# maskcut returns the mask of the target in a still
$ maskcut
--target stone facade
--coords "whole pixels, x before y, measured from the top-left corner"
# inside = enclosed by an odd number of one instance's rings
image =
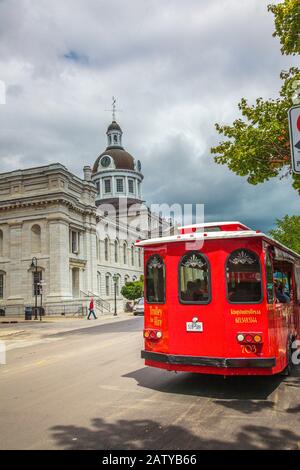
[[[95,187],[93,183],[82,180],[71,173],[61,164],[50,164],[52,165],[0,174],[0,274],[2,281],[2,289],[0,289],[0,308],[5,308],[7,313],[17,313],[27,304],[32,305],[35,299],[34,290],[34,284],[42,279],[45,284],[43,288],[44,305],[56,307],[63,302],[69,302],[80,298],[80,290],[97,290],[96,229]],[[78,250],[72,250],[72,232],[78,237]],[[33,257],[37,259],[37,267],[31,267]],[[80,281],[77,290],[76,281],[77,277]]]
[[[0,174],[0,314],[23,314],[25,305],[43,304],[48,314],[80,312],[86,306],[90,298],[94,297],[96,307],[104,313],[113,310],[116,287],[118,309],[123,309],[125,302],[121,294],[121,288],[126,282],[138,279],[143,272],[143,254],[140,248],[135,247],[135,240],[149,237],[149,232],[136,223],[136,216],[130,213],[130,209],[137,204],[143,204],[141,186],[143,178],[140,161],[134,159],[122,146],[122,130],[114,120],[107,129],[108,147],[97,159],[93,167],[85,166],[83,180],[69,172],[66,167],[58,163]],[[157,237],[169,225],[144,205],[139,211],[139,221],[154,221]],[[107,209],[108,202],[113,209],[111,213]],[[120,201],[126,203],[120,211]],[[110,184],[104,183],[109,178]]]

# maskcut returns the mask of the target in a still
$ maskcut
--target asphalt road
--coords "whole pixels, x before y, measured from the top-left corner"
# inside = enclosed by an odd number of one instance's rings
[[[183,373],[175,374],[145,367],[139,355],[142,344],[142,318],[134,318],[120,322],[96,326],[65,333],[59,333],[44,343],[9,351],[6,366],[0,366],[0,449],[172,449],[300,449],[300,370],[295,370],[292,377],[284,380],[278,377],[256,378],[227,378],[195,375]]]

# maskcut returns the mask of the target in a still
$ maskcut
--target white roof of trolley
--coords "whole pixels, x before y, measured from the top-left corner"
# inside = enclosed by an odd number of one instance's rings
[[[204,242],[208,240],[234,239],[255,237],[262,238],[270,243],[277,246],[294,255],[299,259],[300,255],[284,245],[258,230],[255,231],[247,227],[245,230],[234,230],[230,231],[226,230],[204,232],[206,231],[179,234],[168,236],[136,241],[136,246],[145,246],[158,245],[166,243],[191,242],[201,241]],[[237,222],[225,222],[217,223],[216,221],[215,226],[220,226],[220,224],[228,225],[235,224],[244,225]],[[208,227],[211,227],[211,224],[204,224]],[[194,225],[190,226],[194,228]]]
[[[208,222],[195,224],[180,226],[178,228],[179,230],[192,228],[196,228],[215,227],[220,227],[226,225],[237,225],[242,227],[246,229],[246,230],[250,230],[251,229],[244,224],[238,221],[224,221],[222,222]]]

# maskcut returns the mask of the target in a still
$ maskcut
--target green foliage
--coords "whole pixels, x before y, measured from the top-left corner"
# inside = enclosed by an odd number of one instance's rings
[[[300,0],[285,0],[281,3],[276,5],[273,4],[268,6],[268,10],[274,14],[275,18],[275,31],[273,36],[279,38],[281,45],[281,50],[282,54],[293,55],[300,53]]]
[[[277,176],[284,176],[291,173],[290,149],[287,114],[289,108],[293,105],[292,98],[294,94],[293,82],[300,79],[300,69],[292,68],[288,71],[282,72],[280,76],[283,82],[278,99],[265,100],[259,97],[254,105],[249,105],[246,99],[242,99],[238,106],[242,116],[234,121],[232,125],[224,125],[216,124],[217,131],[227,139],[211,149],[217,163],[226,164],[232,171],[241,176],[246,176],[249,183],[254,184],[261,183]],[[294,188],[300,193],[300,177],[292,174]]]
[[[131,300],[135,300],[140,298],[143,296],[144,288],[144,284],[142,280],[137,281],[128,282],[122,287],[121,292],[121,293],[126,299]]]
[[[300,255],[300,216],[290,216],[286,215],[283,219],[276,219],[276,228],[270,231],[269,234],[276,240],[285,245],[291,249],[299,253]]]

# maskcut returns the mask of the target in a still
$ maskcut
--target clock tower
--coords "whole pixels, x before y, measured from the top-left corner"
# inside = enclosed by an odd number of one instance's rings
[[[137,203],[143,203],[142,197],[141,186],[143,179],[142,169],[140,161],[135,159],[132,155],[125,150],[122,143],[122,137],[123,133],[120,125],[116,122],[114,112],[113,119],[106,132],[107,138],[107,146],[104,152],[99,155],[94,164],[92,174],[92,179],[97,188],[96,205],[98,206],[105,203],[109,203],[118,206],[121,198],[126,198],[128,206]]]

